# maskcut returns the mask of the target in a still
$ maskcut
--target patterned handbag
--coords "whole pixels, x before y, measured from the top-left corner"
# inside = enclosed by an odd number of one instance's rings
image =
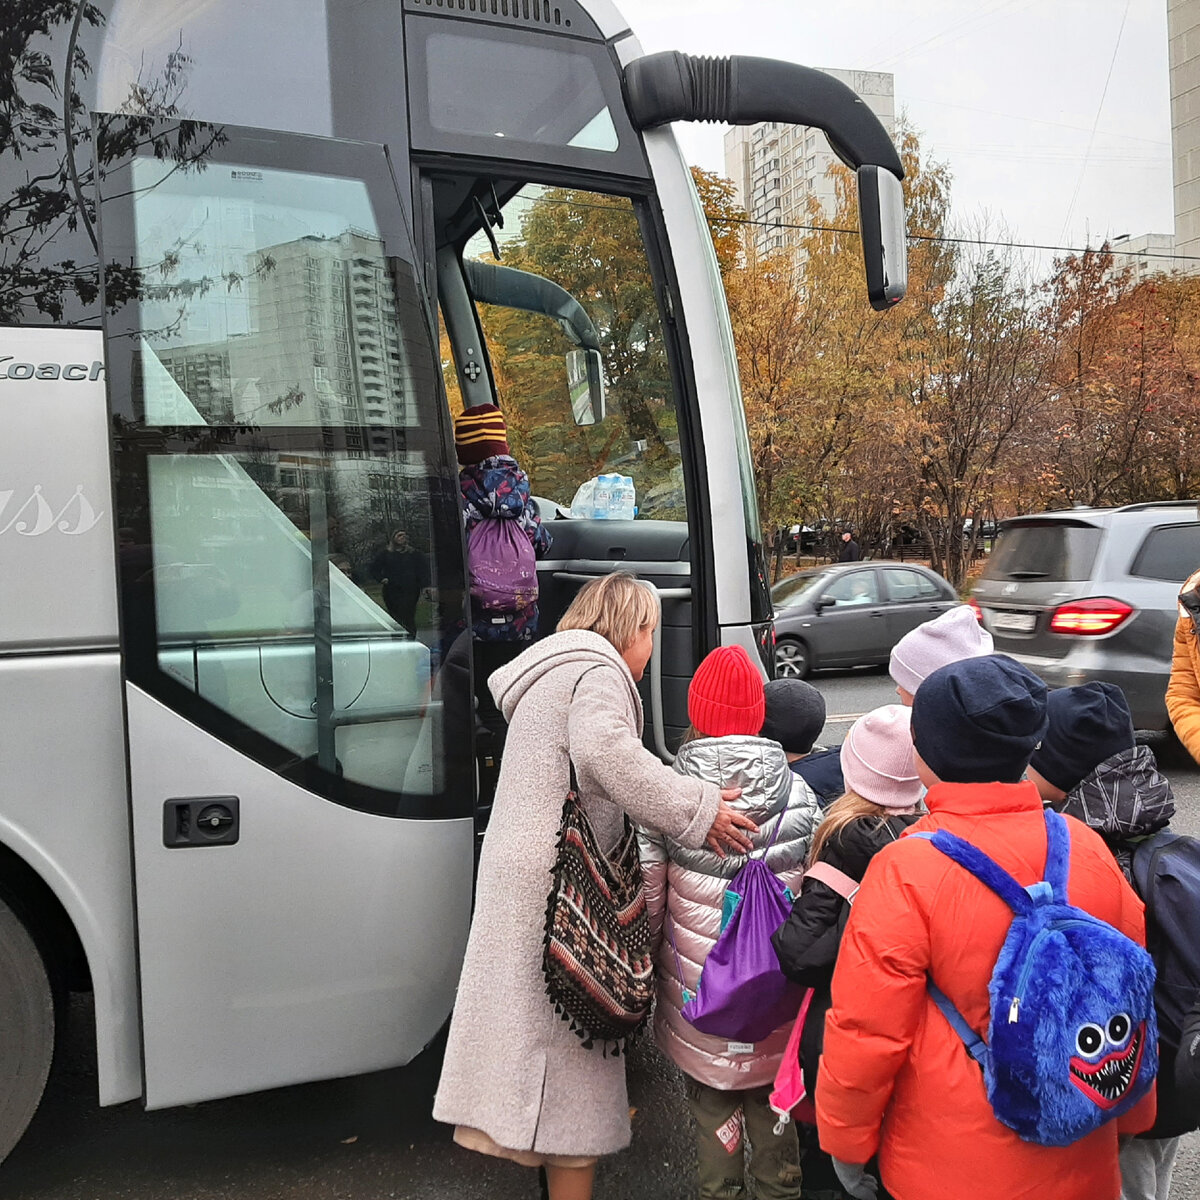
[[[547,902],[543,962],[548,997],[588,1050],[598,1042],[619,1055],[621,1043],[645,1023],[655,989],[649,924],[635,831],[626,816],[622,838],[610,856],[603,853],[580,799],[574,767],[571,763],[571,784],[564,805],[552,885]]]

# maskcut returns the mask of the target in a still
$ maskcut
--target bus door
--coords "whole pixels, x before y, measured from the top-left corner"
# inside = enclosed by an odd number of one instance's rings
[[[686,690],[699,656],[717,640],[715,630],[706,627],[704,587],[711,531],[705,520],[698,423],[690,419],[669,312],[669,289],[653,263],[650,204],[625,195],[507,180],[436,177],[425,187],[438,232],[437,277],[444,332],[442,358],[452,405],[496,402],[506,414],[511,450],[526,473],[554,542],[539,565],[541,634],[549,633],[584,582],[624,568],[655,586],[663,605],[659,641],[642,685],[648,745],[668,759],[687,726]],[[473,233],[460,225],[464,212],[478,215]]]
[[[461,748],[472,740],[469,676],[450,670],[463,629],[464,559],[451,431],[431,337],[432,324],[386,150],[376,145],[179,120],[101,116],[109,163],[100,187],[101,246],[118,533],[146,1103],[155,1108],[402,1064],[422,1049],[448,1017],[467,936],[472,892],[472,776]]]

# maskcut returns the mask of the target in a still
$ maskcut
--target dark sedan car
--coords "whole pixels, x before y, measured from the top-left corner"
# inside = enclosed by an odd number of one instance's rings
[[[831,667],[887,663],[892,647],[909,631],[960,603],[948,581],[922,565],[883,561],[840,564],[799,573],[779,582],[772,590],[776,633],[776,676],[804,678],[813,670]]]

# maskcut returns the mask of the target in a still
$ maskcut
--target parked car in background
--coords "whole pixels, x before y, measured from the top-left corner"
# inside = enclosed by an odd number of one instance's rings
[[[1169,727],[1164,698],[1169,675],[1179,587],[1200,564],[1200,521],[1195,500],[1131,505],[1113,509],[1083,508],[1025,516],[1001,523],[998,539],[971,600],[999,652],[1007,653],[1031,668],[1053,688],[1095,680],[1114,682],[1125,691],[1137,728],[1160,731]]]
[[[960,603],[951,585],[935,572],[916,564],[876,561],[840,564],[802,572],[780,581],[772,590],[776,631],[775,676],[805,678],[811,671],[831,667],[886,663],[893,646],[905,633]]]

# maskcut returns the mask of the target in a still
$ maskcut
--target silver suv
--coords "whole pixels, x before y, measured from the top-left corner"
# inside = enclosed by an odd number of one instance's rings
[[[1200,565],[1200,520],[1195,500],[1131,505],[1114,509],[1084,508],[1026,516],[1003,522],[997,542],[970,602],[994,640],[996,650],[1022,661],[1054,688],[1093,680],[1113,681],[1125,690],[1137,728],[1160,731],[1169,727],[1164,698],[1169,675],[1179,587]]]

